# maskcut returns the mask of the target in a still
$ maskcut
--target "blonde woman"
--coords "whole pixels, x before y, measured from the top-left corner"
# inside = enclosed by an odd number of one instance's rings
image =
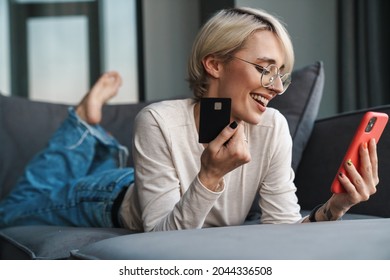
[[[235,8],[219,11],[201,29],[194,43],[189,63],[189,83],[195,98],[159,102],[144,108],[136,118],[133,152],[135,168],[115,169],[113,155],[124,155],[125,149],[99,127],[101,108],[106,101],[115,95],[121,83],[120,74],[113,72],[104,74],[76,109],[70,111],[70,118],[60,130],[60,135],[71,135],[69,143],[59,137],[54,137],[48,148],[30,164],[18,188],[0,206],[3,226],[33,223],[110,227],[118,226],[137,231],[160,231],[238,225],[243,224],[255,198],[259,194],[260,223],[293,223],[335,220],[340,218],[354,205],[369,198],[376,190],[378,179],[376,145],[374,139],[360,148],[362,170],[356,170],[354,166],[346,164],[347,174],[340,174],[339,179],[347,193],[334,195],[322,205],[314,209],[309,217],[301,217],[294,181],[294,174],[291,167],[292,142],[286,120],[277,110],[266,107],[271,100],[284,93],[290,83],[294,60],[293,48],[288,34],[281,22],[265,11],[247,8]],[[200,108],[199,102],[202,97],[230,98],[232,103],[230,123],[214,140],[207,144],[198,143]],[[49,199],[39,194],[35,201],[29,198],[24,200],[22,194],[33,193],[37,188],[43,193],[50,193]],[[27,205],[19,208],[22,213],[8,210],[16,203],[22,201]],[[80,172],[80,166],[94,166],[92,173]],[[46,168],[51,162],[64,168]],[[45,209],[45,216],[36,208]]]

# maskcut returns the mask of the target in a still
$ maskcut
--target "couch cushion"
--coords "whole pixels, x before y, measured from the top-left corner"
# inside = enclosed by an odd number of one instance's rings
[[[293,71],[292,76],[292,82],[286,92],[281,96],[277,97],[270,102],[270,106],[277,109],[286,117],[289,124],[290,132],[293,140],[292,165],[293,169],[296,170],[313,128],[314,122],[316,120],[322,96],[325,78],[324,75],[323,62],[316,62],[316,63],[297,70]]]
[[[360,220],[339,221],[319,223],[265,225],[254,225],[184,230],[180,231],[154,232],[129,235],[103,240],[86,246],[72,252],[72,256],[77,259],[87,259],[122,260],[126,259],[155,260],[242,260],[284,260],[297,259],[301,260],[368,259],[390,259],[390,219],[364,219]]]
[[[64,259],[69,258],[71,249],[77,249],[92,243],[105,239],[132,233],[130,231],[123,229],[89,228],[60,227],[56,226],[31,226],[25,227],[21,227],[13,227],[0,230],[0,259]]]

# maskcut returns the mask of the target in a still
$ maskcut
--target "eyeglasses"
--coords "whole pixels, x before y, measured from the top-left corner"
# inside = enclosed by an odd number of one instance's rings
[[[256,70],[260,73],[261,73],[261,79],[260,79],[262,87],[268,88],[274,85],[276,79],[279,77],[281,80],[283,88],[283,91],[278,93],[278,95],[279,95],[283,94],[291,83],[291,75],[290,73],[280,74],[279,68],[274,64],[269,65],[266,67],[264,67],[255,63],[250,62],[246,60],[242,59],[238,57],[232,56],[232,57],[252,65],[255,66]]]

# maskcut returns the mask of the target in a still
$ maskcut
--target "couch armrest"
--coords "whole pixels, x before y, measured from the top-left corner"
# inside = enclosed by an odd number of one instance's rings
[[[297,193],[301,207],[304,209],[311,209],[317,205],[325,202],[331,197],[330,186],[332,181],[342,160],[351,140],[360,121],[365,112],[370,111],[384,112],[390,115],[390,105],[377,107],[341,114],[333,117],[316,120],[311,137],[302,156],[300,164],[297,170],[295,182],[298,189]],[[377,146],[379,162],[379,174],[380,182],[377,188],[377,193],[371,197],[369,201],[357,205],[349,211],[352,213],[379,216],[382,217],[390,217],[390,207],[387,205],[390,200],[390,174],[388,171],[390,164],[390,128],[388,124]]]

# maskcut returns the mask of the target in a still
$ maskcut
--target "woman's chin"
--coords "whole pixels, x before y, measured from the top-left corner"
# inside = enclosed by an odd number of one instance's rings
[[[249,117],[243,118],[243,121],[249,124],[256,125],[260,123],[263,113],[264,112],[259,112],[261,113],[254,114]]]

